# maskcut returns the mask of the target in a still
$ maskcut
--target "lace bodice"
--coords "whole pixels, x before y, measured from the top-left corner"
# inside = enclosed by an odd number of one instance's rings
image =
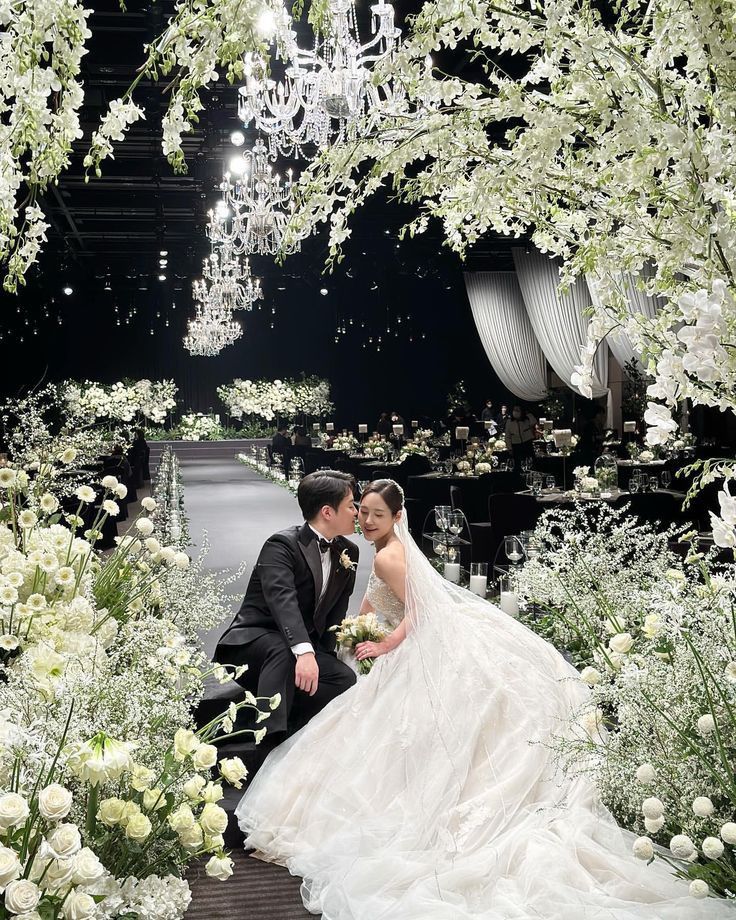
[[[369,578],[366,595],[374,610],[384,618],[389,626],[396,628],[404,618],[404,605],[385,582],[384,582],[372,571]]]

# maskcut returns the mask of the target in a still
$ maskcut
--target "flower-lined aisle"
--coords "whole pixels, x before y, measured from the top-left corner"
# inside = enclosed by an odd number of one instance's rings
[[[716,546],[704,553],[695,533],[661,533],[621,511],[602,504],[546,513],[536,529],[530,558],[516,577],[526,624],[571,656],[583,682],[592,689],[588,704],[579,714],[578,740],[560,745],[560,753],[569,763],[587,764],[604,801],[622,825],[638,834],[633,853],[641,859],[666,858],[675,873],[691,879],[690,892],[695,897],[736,897],[736,787],[733,770],[736,752],[736,567]]]
[[[231,872],[231,861],[224,850],[225,811],[217,804],[223,797],[222,779],[240,787],[246,771],[238,757],[219,760],[215,741],[232,732],[236,705],[197,732],[192,715],[207,676],[230,680],[224,668],[210,665],[199,650],[197,634],[225,618],[229,612],[228,581],[205,569],[206,546],[195,560],[184,551],[188,538],[176,457],[165,455],[151,496],[143,499],[141,513],[107,558],[94,551],[94,541],[107,515],[115,516],[126,489],[113,475],[76,487],[75,511],[64,511],[59,488],[75,456],[72,446],[59,453],[50,449],[35,470],[6,466],[0,472],[3,505],[0,524],[0,656],[3,680],[0,686],[0,882],[4,913],[34,920],[134,917],[173,920],[183,915],[191,897],[182,873],[191,859],[206,856],[208,874],[225,880]],[[100,502],[96,519],[81,533],[83,510]]]

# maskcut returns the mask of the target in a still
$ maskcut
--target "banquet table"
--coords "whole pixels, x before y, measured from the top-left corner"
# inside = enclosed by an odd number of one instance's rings
[[[557,490],[543,490],[541,494],[535,496],[537,504],[548,510],[552,507],[570,504],[576,500],[592,504],[603,502],[616,506],[629,505],[631,511],[641,519],[648,522],[660,521],[665,525],[694,523],[694,517],[691,511],[682,508],[687,493],[669,489],[659,489],[652,491],[633,493],[618,489],[598,496],[580,495],[576,492]],[[528,489],[517,494],[532,495]]]

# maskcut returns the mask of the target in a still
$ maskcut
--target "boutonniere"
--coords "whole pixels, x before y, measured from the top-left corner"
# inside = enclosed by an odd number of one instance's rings
[[[342,567],[347,570],[355,571],[357,567],[357,563],[352,561],[349,556],[348,552],[345,548],[341,553],[339,557],[339,561]]]

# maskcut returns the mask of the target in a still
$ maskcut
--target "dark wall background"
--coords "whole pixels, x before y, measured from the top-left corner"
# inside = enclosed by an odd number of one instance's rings
[[[483,351],[466,298],[460,258],[446,250],[437,236],[400,241],[397,234],[399,212],[378,204],[357,222],[355,237],[347,244],[345,260],[329,276],[324,273],[324,236],[313,238],[281,267],[266,257],[252,259],[255,273],[263,277],[264,301],[258,310],[237,315],[244,327],[244,337],[214,358],[191,357],[181,345],[187,319],[193,312],[189,291],[198,266],[190,261],[170,266],[165,284],[154,278],[95,275],[47,255],[40,271],[16,297],[2,296],[7,321],[0,344],[4,358],[0,372],[2,394],[16,394],[41,381],[90,378],[109,383],[124,377],[175,378],[182,409],[225,411],[216,394],[216,387],[237,377],[274,379],[313,373],[330,379],[338,425],[372,424],[382,409],[397,409],[406,417],[444,414],[447,392],[462,378],[477,412],[489,395],[498,402],[507,398]],[[71,297],[61,293],[65,283],[74,287]]]

